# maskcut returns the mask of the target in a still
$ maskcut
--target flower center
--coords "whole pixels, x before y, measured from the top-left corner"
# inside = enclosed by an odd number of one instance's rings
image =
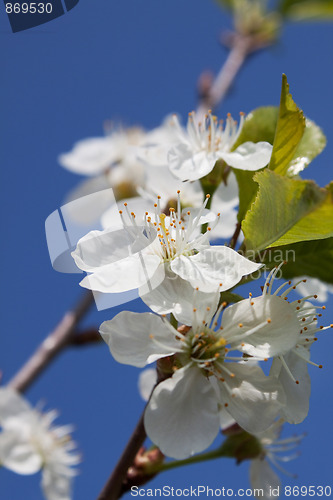
[[[124,227],[130,227],[132,235],[134,229],[136,237],[140,240],[145,241],[149,240],[151,243],[149,251],[159,256],[163,262],[171,261],[178,256],[183,255],[185,256],[194,255],[196,251],[196,247],[206,236],[207,232],[211,231],[212,227],[207,227],[206,233],[200,234],[201,225],[207,222],[203,217],[210,195],[207,195],[205,200],[201,207],[193,211],[188,210],[184,215],[181,210],[180,191],[177,191],[177,209],[173,208],[169,208],[169,217],[161,211],[160,202],[160,196],[157,197],[157,203],[154,204],[154,213],[145,212],[144,224],[143,228],[137,225],[134,212],[130,212],[126,202],[124,205],[130,224],[125,220],[123,212],[119,211]],[[220,214],[217,214],[213,227],[217,224],[219,219]]]
[[[224,362],[225,355],[228,350],[226,348],[227,341],[215,331],[207,327],[196,331],[191,330],[187,338],[187,344],[186,349],[188,358],[200,368],[204,370],[206,375],[220,375],[219,365]]]
[[[240,113],[240,120],[239,124],[233,119],[229,113],[225,122],[225,126],[223,128],[223,120],[218,120],[216,116],[212,115],[211,111],[209,110],[202,123],[196,121],[195,112],[189,113],[187,128],[189,138],[193,146],[200,151],[205,151],[209,153],[216,153],[219,151],[229,151],[237,139],[243,126],[244,118],[244,113]]]

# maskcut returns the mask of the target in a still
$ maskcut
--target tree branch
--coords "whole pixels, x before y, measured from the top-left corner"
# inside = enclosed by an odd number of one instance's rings
[[[87,291],[72,310],[68,311],[52,332],[46,338],[34,353],[13,378],[9,381],[8,385],[20,392],[24,392],[34,381],[39,374],[44,370],[53,359],[63,348],[67,346],[76,329],[78,324],[94,302],[94,298],[91,291]]]
[[[128,469],[133,462],[139,449],[141,448],[146,438],[146,434],[143,421],[144,419],[144,412],[143,412],[127,444],[117,464],[105,485],[98,498],[98,500],[116,500],[120,498],[123,482],[126,477]]]
[[[122,496],[124,483],[126,483],[128,470],[133,463],[138,453],[146,438],[146,432],[144,426],[144,410],[126,446],[117,464],[104,487],[97,500],[116,500]],[[157,381],[151,393],[150,398],[158,384],[172,376],[173,372],[173,356],[168,356],[157,361]]]
[[[200,81],[202,87],[200,91],[201,97],[201,101],[197,110],[197,115],[199,122],[207,112],[208,109],[215,109],[223,100],[226,96],[235,78],[250,54],[265,47],[269,44],[267,40],[263,40],[256,35],[242,35],[238,33],[227,33],[224,38],[224,44],[230,47],[230,52],[225,62],[209,88],[208,87],[210,74],[206,73],[206,78],[201,78]]]

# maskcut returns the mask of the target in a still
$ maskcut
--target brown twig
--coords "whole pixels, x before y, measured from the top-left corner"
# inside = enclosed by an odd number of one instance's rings
[[[208,82],[208,76],[205,78],[200,77],[199,83],[200,87],[199,91],[201,99],[197,112],[198,121],[206,114],[208,109],[215,109],[223,100],[226,96],[238,73],[244,64],[247,58],[250,54],[267,46],[269,43],[256,35],[243,35],[236,33],[228,33],[224,35],[223,43],[229,47],[230,51],[226,61],[213,81],[209,89],[207,88]],[[209,75],[206,71],[203,75]],[[202,89],[202,82],[205,84]]]
[[[53,359],[69,342],[75,331],[78,324],[94,302],[94,298],[91,291],[87,291],[82,297],[74,308],[66,313],[62,319],[55,328],[45,339],[39,347],[13,378],[9,381],[8,385],[20,392],[24,392],[34,381],[39,374],[44,370]]]
[[[146,438],[146,432],[144,426],[144,410],[117,464],[104,487],[97,500],[117,500],[122,495],[124,484],[126,484],[128,470],[133,463]],[[158,384],[172,376],[173,356],[168,356],[157,361],[157,381],[151,393],[150,397]]]
[[[228,246],[234,250],[237,243],[238,238],[241,230],[241,224],[239,221],[236,225],[236,226],[235,230],[231,238]]]
[[[99,343],[103,341],[102,337],[97,329],[93,328],[78,332],[70,338],[68,344],[72,346],[79,347],[85,346],[90,344]]]
[[[98,500],[117,500],[120,496],[123,483],[126,477],[128,468],[133,462],[139,450],[145,441],[146,435],[144,424],[144,412],[143,412],[127,444],[117,464],[105,485],[98,498]]]

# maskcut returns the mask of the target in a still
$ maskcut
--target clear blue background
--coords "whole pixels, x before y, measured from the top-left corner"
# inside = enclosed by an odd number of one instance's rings
[[[171,0],[162,3],[155,0],[81,1],[71,12],[49,23],[22,33],[12,34],[3,6],[0,17],[1,65],[1,216],[2,220],[1,275],[2,307],[0,365],[6,383],[56,324],[66,309],[80,297],[79,276],[55,273],[50,264],[44,234],[44,222],[47,216],[61,205],[66,193],[77,184],[79,177],[64,170],[57,164],[57,156],[71,148],[74,142],[86,137],[102,135],[102,124],[105,119],[121,119],[127,125],[141,124],[148,128],[156,126],[166,114],[176,111],[184,116],[196,106],[196,82],[203,69],[211,69],[217,72],[227,53],[219,44],[220,30],[230,26],[230,18],[211,0]],[[60,423],[75,423],[75,436],[83,455],[81,474],[75,481],[74,500],[90,500],[96,497],[116,462],[143,408],[136,386],[138,370],[115,364],[104,344],[80,349],[69,349],[59,357],[29,390],[26,395],[34,405],[43,398],[47,408],[58,408],[61,412]],[[230,111],[234,116],[262,105],[278,105],[282,72],[286,73],[295,99],[309,117],[322,127],[328,137],[327,149],[308,168],[306,175],[324,186],[332,177],[332,103],[333,74],[332,63],[333,32],[331,24],[286,24],[281,41],[278,45],[251,58],[239,76],[227,100],[218,111],[221,117]],[[313,359],[324,365],[323,371],[310,366],[313,391],[309,416],[303,424],[288,429],[288,434],[309,432],[301,447],[302,455],[288,466],[290,471],[299,474],[297,480],[283,476],[284,485],[332,485],[332,331],[313,347]],[[249,488],[246,462],[237,468],[232,460],[220,460],[163,473],[145,487],[171,486],[182,488],[204,484],[210,487]],[[2,469],[0,473],[1,495],[5,500],[40,499],[39,476],[23,477]],[[83,323],[87,326],[97,326],[118,311],[92,312]],[[325,324],[333,322],[332,309],[325,313]],[[259,285],[254,283],[254,292],[259,293]]]

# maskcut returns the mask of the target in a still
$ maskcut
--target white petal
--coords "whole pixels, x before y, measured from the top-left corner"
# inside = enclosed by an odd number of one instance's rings
[[[271,295],[266,295],[258,297],[246,299],[230,306],[223,312],[222,323],[224,335],[232,345],[235,339],[235,347],[249,355],[267,358],[286,353],[296,345],[299,335],[300,325],[294,308],[279,296]]]
[[[146,431],[151,440],[160,448],[163,453],[174,458],[181,459],[202,451],[210,445],[218,433],[219,425],[217,402],[214,390],[209,382],[196,367],[189,367],[178,370],[172,377],[159,384],[154,391],[145,413],[145,425]]]
[[[104,174],[93,178],[86,179],[78,184],[74,189],[70,191],[65,200],[65,204],[61,208],[63,212],[65,211],[64,217],[66,222],[66,226],[68,227],[68,221],[81,226],[90,226],[99,221],[100,217],[111,204],[114,203],[114,194]]]
[[[268,463],[266,459],[257,459],[251,460],[250,467],[250,481],[252,490],[263,490],[264,495],[257,496],[258,499],[265,500],[272,498],[278,498],[279,494],[275,494],[280,491],[281,482],[279,478],[272,469]]]
[[[170,270],[168,266],[165,266],[165,277],[161,284],[147,294],[147,287],[141,287],[139,292],[142,299],[156,314],[165,314],[172,313],[179,322],[186,325],[191,325],[193,317],[193,308],[195,307],[193,303],[194,297],[194,290],[188,281],[184,280]],[[210,293],[196,292],[195,302],[200,305],[199,311],[205,312],[206,307],[210,306],[213,311],[216,310],[218,298],[216,293]]]
[[[113,356],[120,363],[132,365],[138,367],[143,367],[147,364],[151,363],[162,357],[170,355],[179,350],[179,344],[169,327],[165,324],[161,318],[151,313],[136,313],[124,311],[115,316],[112,320],[103,322],[100,328],[100,332],[103,339],[108,345]]]
[[[18,392],[14,390],[9,387],[2,387],[0,390],[0,424],[5,427],[8,420],[14,417],[30,413],[32,411],[32,407],[30,405]]]
[[[214,241],[218,239],[229,239],[234,233],[236,228],[238,211],[234,209],[226,208],[221,212],[221,216],[219,221],[215,227],[214,227],[210,233],[210,241]],[[240,236],[238,240],[240,242]]]
[[[80,282],[80,285],[91,290],[107,293],[119,293],[138,288],[148,282],[152,289],[162,281],[164,273],[155,272],[159,270],[163,272],[163,266],[160,266],[160,260],[158,256],[154,255],[146,255],[136,254],[128,258],[102,267],[97,271],[89,275]]]
[[[76,143],[73,148],[69,153],[61,154],[58,159],[60,164],[73,172],[85,175],[96,175],[108,168],[118,159],[119,153],[117,144],[109,137],[101,137],[97,138],[89,138]]]
[[[255,171],[264,167],[269,163],[272,151],[272,145],[266,142],[260,142],[256,143],[246,142],[239,146],[236,150],[230,153],[219,153],[219,156],[229,165],[234,168],[244,170]]]
[[[223,217],[223,212],[228,208],[234,208],[238,205],[239,201],[238,192],[238,185],[235,174],[231,171],[227,179],[227,185],[221,182],[219,186],[213,194],[211,206],[211,210],[216,213],[221,212]]]
[[[184,279],[189,281],[194,288],[199,287],[200,291],[205,292],[213,292],[218,289],[221,291],[228,290],[239,282],[243,276],[250,274],[259,269],[263,265],[252,262],[240,255],[235,251],[228,247],[224,246],[212,246],[201,251],[196,255],[187,257],[181,256],[172,261],[171,267],[174,272]]]
[[[0,433],[0,463],[5,467],[19,474],[27,475],[36,473],[41,467],[43,462],[41,454],[38,452],[37,448],[35,448],[30,440],[26,439],[18,433],[9,431]]]
[[[159,168],[163,166],[167,166],[167,155],[170,148],[174,142],[178,142],[177,135],[175,128],[173,125],[173,119],[171,115],[168,115],[160,126],[152,130],[146,134],[143,144],[138,150],[138,157],[141,161],[150,166]]]
[[[155,385],[157,381],[157,374],[156,369],[151,368],[147,368],[140,373],[138,383],[138,387],[140,395],[144,401],[148,401],[148,400]]]
[[[237,423],[236,422],[235,420],[225,408],[220,408],[219,414],[220,424],[220,428],[223,430],[227,429]]]
[[[208,154],[204,151],[202,151],[195,153],[187,143],[179,143],[178,145],[171,148],[168,154],[168,162],[170,170],[176,177],[183,181],[194,181],[199,179],[210,173],[213,168],[218,157],[214,154]]]
[[[44,495],[47,500],[72,500],[71,489],[72,478],[66,475],[58,473],[50,467],[44,467],[42,474],[42,487]]]
[[[281,410],[281,414],[286,421],[293,424],[301,423],[307,416],[309,408],[309,401],[311,390],[311,382],[306,361],[298,357],[293,351],[284,356],[284,359],[293,376],[299,383],[298,385],[293,381],[278,358],[273,361],[271,369],[271,374],[278,374],[278,378],[282,385],[286,396],[286,406]],[[309,358],[309,352],[300,346],[296,349],[301,352],[304,357]]]
[[[284,395],[280,383],[273,377],[267,377],[259,367],[236,363],[227,363],[226,367],[234,374],[234,378],[226,373],[224,382],[218,380],[218,386],[220,391],[221,405],[227,404],[227,410],[241,427],[251,433],[256,433],[264,431],[273,423],[285,401]]]
[[[133,228],[133,231],[118,228],[116,229],[111,228],[103,231],[92,231],[79,240],[76,248],[72,255],[77,266],[84,271],[91,272],[109,264],[119,261],[148,246],[150,243],[149,239],[143,240],[141,230]]]

